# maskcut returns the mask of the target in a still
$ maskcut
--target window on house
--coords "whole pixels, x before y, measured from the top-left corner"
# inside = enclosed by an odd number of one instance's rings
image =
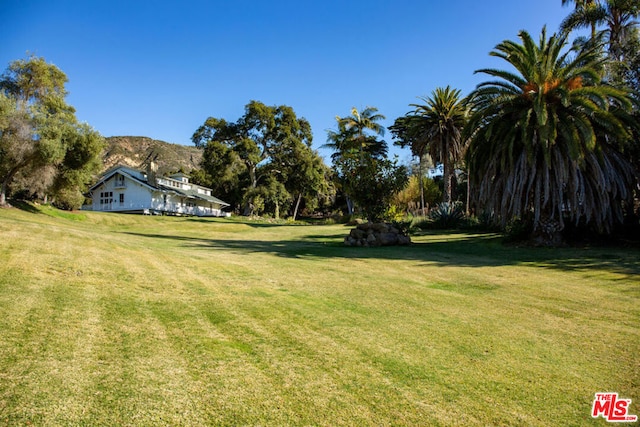
[[[125,183],[124,180],[124,176],[122,175],[117,174],[116,176],[115,174],[115,186],[118,187],[124,187]]]
[[[101,192],[100,195],[100,204],[102,209],[110,209],[111,205],[113,202],[113,192],[109,191],[105,192]]]
[[[120,206],[123,206],[124,204],[124,194],[119,194],[119,200]]]

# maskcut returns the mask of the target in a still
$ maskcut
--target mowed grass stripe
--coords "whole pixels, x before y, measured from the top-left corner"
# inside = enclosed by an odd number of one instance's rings
[[[411,248],[348,249],[340,244],[344,226],[278,226],[231,220],[144,217],[88,213],[77,219],[12,210],[0,210],[0,253],[4,262],[0,267],[0,424],[73,425],[567,425],[603,424],[589,416],[594,392],[610,389],[640,401],[638,250],[588,249],[541,250],[501,246],[496,236],[454,233],[417,236]]]

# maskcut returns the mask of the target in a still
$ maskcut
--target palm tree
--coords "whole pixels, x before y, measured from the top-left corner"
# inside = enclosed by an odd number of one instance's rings
[[[375,157],[386,156],[387,152],[387,145],[383,140],[379,140],[376,136],[384,136],[385,128],[377,122],[385,119],[385,116],[377,113],[378,109],[374,107],[366,107],[363,111],[358,111],[354,106],[351,111],[351,116],[343,117],[336,116],[338,131],[328,130],[328,143],[323,147],[333,149],[335,153],[331,156],[334,159],[348,152],[357,152],[362,159],[364,155],[370,155]],[[367,131],[372,131],[374,135],[367,134]]]
[[[377,122],[386,118],[384,115],[377,113],[378,109],[374,107],[367,107],[360,112],[354,106],[351,111],[351,116],[341,118],[337,118],[339,122],[343,122],[347,130],[353,129],[355,132],[357,137],[365,137],[365,130],[370,130],[382,137],[385,132],[384,127]]]
[[[460,96],[460,91],[447,86],[446,88],[436,88],[429,97],[419,97],[425,104],[411,104],[413,111],[395,123],[392,131],[410,146],[413,154],[422,157],[427,150],[433,161],[443,164],[444,193],[443,197],[445,202],[450,202],[452,198],[452,179],[456,163],[460,159],[464,146],[463,140],[461,135],[467,118],[467,111],[464,101]]]
[[[606,26],[606,32],[609,42],[609,52],[612,58],[618,61],[623,60],[624,50],[624,46],[628,39],[631,31],[639,23],[634,19],[637,19],[640,13],[640,2],[637,0],[617,0],[587,1],[584,0],[580,1],[575,1],[576,7],[574,11],[565,18],[561,24],[561,30],[568,32],[580,28],[591,27],[592,31],[592,37],[594,37],[596,26],[601,25]],[[563,0],[564,5],[569,0]]]
[[[327,130],[327,143],[320,148],[327,148],[332,150],[331,158],[334,163],[342,156],[349,151],[354,150],[354,146],[353,142],[354,136],[353,132],[347,131],[346,127],[344,122],[341,122],[340,117],[336,117],[338,128],[337,130]]]
[[[576,222],[593,223],[604,231],[608,231],[614,219],[622,219],[621,203],[631,195],[633,172],[629,163],[616,148],[616,144],[629,138],[630,133],[622,118],[632,106],[626,92],[601,84],[599,70],[602,60],[599,47],[589,43],[580,52],[563,51],[567,44],[567,34],[547,36],[544,28],[537,44],[525,30],[518,35],[522,42],[506,41],[500,43],[490,54],[506,61],[516,69],[517,73],[493,69],[476,70],[497,79],[480,84],[471,95],[473,113],[465,133],[472,138],[467,155],[479,202],[489,212],[498,216],[504,225],[508,219],[522,218],[530,221],[535,235],[548,243],[559,238],[565,215]]]
[[[562,5],[565,6],[569,4],[574,3],[575,5],[574,14],[579,15],[584,17],[587,11],[596,6],[596,0],[562,0]],[[595,38],[596,32],[596,22],[590,22],[591,28],[591,36]]]
[[[374,107],[367,107],[360,112],[354,107],[351,111],[351,116],[344,117],[336,116],[338,130],[327,130],[327,143],[322,146],[333,150],[331,157],[335,168],[342,177],[343,181],[347,179],[343,172],[354,168],[354,163],[365,164],[368,158],[379,159],[387,158],[387,145],[385,141],[377,138],[385,133],[384,127],[377,122],[386,119],[384,115],[377,113],[378,109]],[[351,199],[347,196],[347,203],[350,214],[354,211]],[[344,186],[348,186],[348,182],[343,182]]]

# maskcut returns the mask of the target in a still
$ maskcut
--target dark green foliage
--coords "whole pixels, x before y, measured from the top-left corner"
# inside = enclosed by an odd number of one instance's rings
[[[202,177],[216,196],[229,203],[237,212],[244,203],[245,194],[251,186],[249,175],[246,164],[242,162],[238,154],[226,145],[218,141],[209,141],[203,149],[201,168],[202,168]]]
[[[455,228],[459,226],[464,218],[464,208],[461,202],[442,202],[430,211],[429,217],[437,228]]]
[[[292,200],[291,195],[287,190],[282,182],[279,181],[275,175],[266,175],[259,186],[251,189],[245,193],[245,200],[250,206],[252,215],[267,215],[272,216],[276,219],[280,219],[281,208],[288,205]]]
[[[344,117],[336,117],[338,127],[338,131],[332,130],[328,130],[328,143],[323,146],[331,149],[335,152],[331,156],[334,163],[339,163],[342,157],[346,155],[356,153],[361,157],[383,158],[387,157],[388,149],[387,145],[383,140],[378,140],[377,136],[384,137],[385,130],[377,121],[385,119],[385,116],[377,113],[378,109],[374,107],[367,107],[363,110],[359,111],[354,107],[351,111],[351,115]],[[367,131],[371,131],[374,135],[368,134]]]
[[[494,69],[478,70],[496,79],[479,85],[472,95],[473,114],[466,133],[472,139],[467,158],[480,212],[489,211],[504,227],[513,217],[531,222],[533,231],[554,239],[564,226],[566,220],[592,222],[599,230],[608,231],[614,222],[622,220],[622,205],[630,199],[634,178],[631,166],[620,149],[631,137],[628,119],[631,102],[625,92],[601,83],[602,54],[597,42],[586,43],[576,52],[566,50],[567,35],[553,35],[548,38],[544,29],[537,44],[527,32],[520,32],[521,43],[505,40],[490,54],[504,60],[516,69],[515,73]]]
[[[443,165],[443,180],[444,184],[443,201],[453,201],[453,195],[452,183],[456,165],[464,152],[465,142],[461,135],[467,119],[467,109],[464,101],[460,95],[460,91],[447,86],[446,88],[436,88],[429,98],[423,97],[424,104],[410,104],[415,109],[406,115],[397,119],[390,129],[397,140],[396,144],[402,147],[410,147],[413,155],[418,157],[420,163],[427,152],[434,161]]]
[[[596,37],[596,29],[600,26],[604,26],[609,55],[613,61],[623,61],[630,35],[635,28],[636,20],[640,14],[640,2],[636,0],[601,0],[599,1],[577,2],[575,10],[566,17],[561,24],[561,30],[567,32],[582,28],[591,28],[592,38]]]
[[[370,221],[375,222],[383,219],[392,199],[396,193],[403,189],[408,179],[406,166],[398,165],[396,161],[385,159],[366,158],[361,161],[356,160],[350,163],[350,168],[345,170],[347,177],[347,190],[355,204],[360,207],[364,216]]]
[[[328,130],[328,142],[324,147],[333,149],[332,159],[339,183],[340,188],[346,197],[349,208],[349,215],[353,213],[353,203],[357,206],[369,221],[378,221],[384,219],[394,195],[405,187],[408,180],[408,168],[398,165],[397,160],[390,161],[387,157],[387,143],[383,140],[379,140],[378,136],[384,135],[384,128],[376,122],[385,118],[377,112],[377,108],[367,107],[362,111],[353,108],[349,117],[336,117],[338,130]],[[367,134],[368,130],[376,135]]]
[[[87,125],[78,123],[75,116],[75,109],[65,102],[67,77],[62,71],[42,58],[32,56],[25,60],[18,60],[11,63],[0,80],[0,205],[5,204],[7,194],[11,192],[44,198],[51,196],[66,208],[78,208],[83,200],[82,193],[100,167],[99,157],[103,148],[103,138]]]
[[[290,106],[267,106],[257,101],[251,101],[245,108],[245,114],[235,122],[210,117],[197,130],[191,138],[195,145],[203,149],[202,167],[206,177],[210,179],[212,189],[245,215],[269,213],[277,217],[281,212],[290,211],[294,217],[303,198],[312,206],[317,195],[327,189],[324,166],[317,153],[311,149],[312,134],[307,119],[298,118]]]
[[[64,135],[64,143],[66,147],[66,152],[63,160],[57,167],[57,173],[52,186],[52,193],[54,197],[54,204],[60,208],[70,210],[79,208],[84,202],[83,190],[90,184],[95,174],[101,167],[99,153],[101,153],[104,146],[103,138],[86,124],[82,124],[75,129],[70,129],[68,134]]]
[[[504,231],[504,239],[505,243],[512,243],[525,241],[529,239],[533,231],[531,222],[523,220],[519,218],[515,218],[510,221],[506,224]]]
[[[636,0],[590,0],[585,3],[576,1],[576,8],[563,22],[561,28],[566,31],[591,26],[591,39],[602,38],[605,42],[607,62],[604,64],[605,80],[608,84],[630,92],[631,98],[635,101],[634,114],[631,121],[634,125],[633,134],[629,144],[619,144],[618,149],[624,153],[625,158],[630,160],[634,167],[636,174],[640,175],[640,133],[638,129],[640,122],[639,112],[640,108],[640,32],[638,28],[638,18],[640,14],[640,3]],[[637,217],[640,213],[640,193],[635,185],[633,203],[628,203],[625,207],[625,228],[637,224]],[[599,34],[596,30],[602,30]]]
[[[408,219],[404,220],[394,220],[389,223],[399,231],[401,235],[403,235],[407,236],[411,234],[412,226],[412,221],[411,219]]]

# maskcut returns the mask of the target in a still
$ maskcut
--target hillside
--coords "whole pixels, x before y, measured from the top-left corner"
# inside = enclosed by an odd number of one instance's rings
[[[202,157],[202,151],[193,146],[185,146],[152,139],[147,137],[133,136],[114,136],[105,138],[107,145],[103,155],[103,171],[120,164],[136,168],[144,168],[149,159],[155,159],[161,174],[182,169],[186,172],[198,168]]]

